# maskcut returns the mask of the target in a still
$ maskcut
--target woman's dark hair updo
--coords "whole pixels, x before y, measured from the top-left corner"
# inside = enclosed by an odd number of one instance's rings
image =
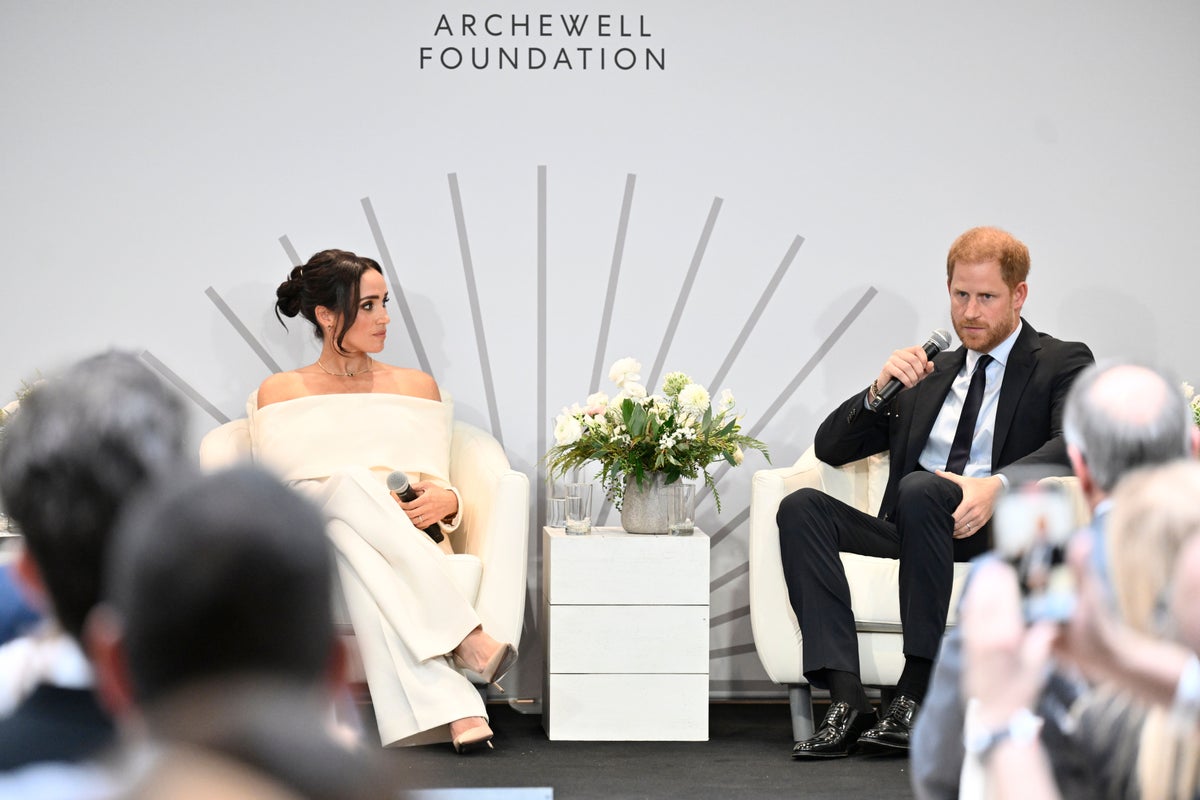
[[[345,334],[356,320],[360,295],[360,280],[365,271],[371,269],[382,274],[381,267],[375,260],[342,250],[332,249],[316,253],[305,264],[293,268],[288,278],[277,289],[276,316],[283,325],[282,316],[293,317],[301,315],[313,325],[316,337],[322,340],[324,332],[316,316],[316,308],[321,305],[340,315],[341,325],[335,337],[335,345],[340,352]]]

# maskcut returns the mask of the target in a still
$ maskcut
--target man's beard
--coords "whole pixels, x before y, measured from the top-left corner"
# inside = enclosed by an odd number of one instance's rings
[[[969,349],[983,353],[989,352],[1007,338],[1016,327],[1015,323],[1010,327],[1006,326],[1004,321],[988,326],[983,331],[965,331],[968,335],[964,336],[965,322],[959,319],[952,319],[952,323],[959,338]],[[978,325],[987,323],[975,323]]]

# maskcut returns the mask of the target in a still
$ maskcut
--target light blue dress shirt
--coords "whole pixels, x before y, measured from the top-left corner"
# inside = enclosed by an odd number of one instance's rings
[[[986,368],[986,379],[983,399],[977,419],[968,462],[962,473],[965,477],[990,477],[992,473],[992,453],[997,406],[1006,365],[1016,340],[1023,326],[1023,320],[1008,337],[988,353],[994,359]],[[918,461],[922,468],[931,472],[945,468],[975,365],[982,353],[968,350],[963,368],[953,382]]]

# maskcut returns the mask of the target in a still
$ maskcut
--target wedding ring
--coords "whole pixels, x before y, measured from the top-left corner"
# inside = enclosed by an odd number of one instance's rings
[[[418,518],[418,522],[423,522],[423,515],[419,515]]]
[[[965,523],[965,528],[968,532],[971,528],[971,525],[968,521],[968,523]]]

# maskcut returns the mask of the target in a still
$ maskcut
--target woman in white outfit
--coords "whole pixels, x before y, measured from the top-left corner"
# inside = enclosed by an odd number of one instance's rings
[[[423,531],[437,521],[447,533],[459,525],[460,498],[448,482],[452,407],[442,399],[433,377],[418,370],[389,366],[371,357],[385,346],[388,322],[386,285],[378,262],[344,251],[327,249],[295,269],[277,290],[276,315],[302,316],[312,324],[323,348],[315,364],[270,376],[249,399],[248,408],[254,456],[324,508],[328,533],[336,549],[339,575],[364,665],[383,744],[416,744],[449,739],[460,753],[491,744],[492,733],[480,694],[456,667],[472,670],[489,682],[497,681],[515,662],[516,649],[487,635],[470,603],[460,595],[444,565],[449,539],[438,545]],[[389,492],[385,479],[395,469],[407,473],[418,496],[408,503]]]

